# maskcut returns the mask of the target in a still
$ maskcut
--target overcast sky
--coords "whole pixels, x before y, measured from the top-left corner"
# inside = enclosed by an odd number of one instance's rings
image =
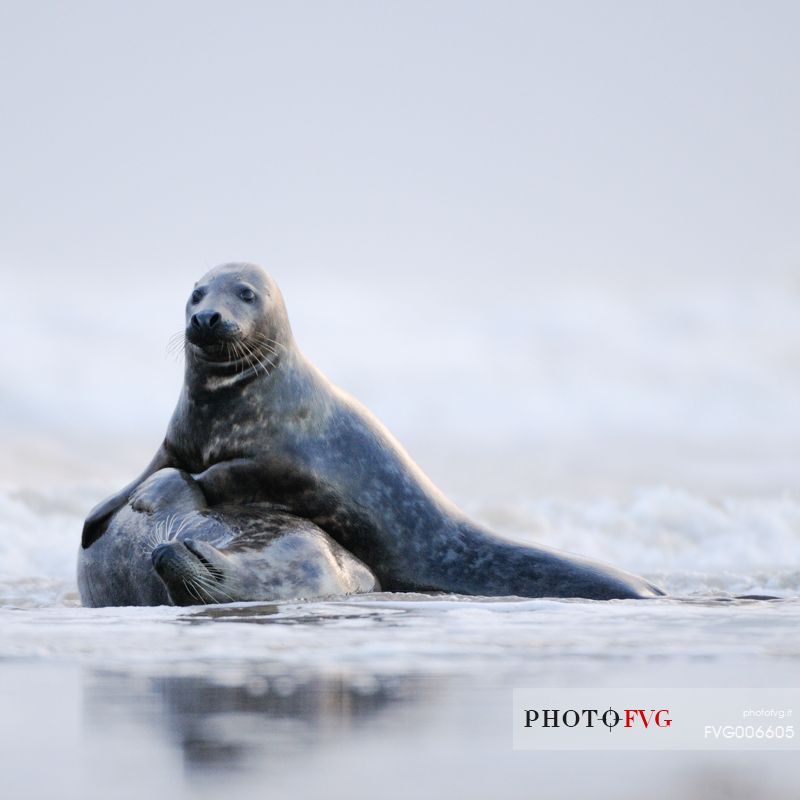
[[[88,272],[128,280],[131,267],[157,273],[173,269],[193,275],[206,264],[243,257],[270,265],[278,273],[305,275],[322,270],[357,276],[436,273],[517,278],[527,271],[630,272],[636,273],[754,271],[800,263],[800,111],[800,4],[792,2],[431,2],[190,2],[3,2],[0,8],[2,112],[1,253],[3,268],[69,270],[78,281]]]
[[[244,259],[267,266],[283,287],[299,340],[313,359],[403,432],[429,419],[433,397],[444,421],[463,407],[467,426],[481,410],[487,419],[562,431],[606,425],[670,431],[692,417],[697,430],[734,430],[746,416],[752,430],[800,430],[786,397],[797,388],[796,308],[800,292],[800,3],[792,2],[103,2],[5,2],[0,3],[0,265],[3,269],[5,314],[18,346],[0,349],[5,382],[0,394],[7,426],[84,425],[87,420],[134,430],[163,431],[181,376],[153,356],[181,324],[183,303],[193,281],[216,262]],[[496,369],[478,386],[473,378],[478,365]],[[668,308],[646,306],[670,291]],[[494,413],[510,397],[518,405]]]

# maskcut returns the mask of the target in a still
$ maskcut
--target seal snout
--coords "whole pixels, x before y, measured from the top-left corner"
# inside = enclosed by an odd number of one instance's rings
[[[219,310],[207,309],[198,311],[192,314],[186,329],[186,337],[190,342],[203,348],[219,346],[220,341],[226,337],[228,326]]]
[[[216,550],[211,546],[192,539],[186,539],[182,541],[171,541],[159,544],[151,551],[151,560],[156,572],[163,577],[194,577],[201,576],[215,581],[222,580],[224,576],[223,568],[217,556]]]
[[[226,308],[219,310],[209,309],[196,311],[190,316],[185,332],[187,340],[192,344],[200,348],[208,355],[230,357],[230,345],[240,334],[241,329],[236,320],[232,319]]]
[[[204,310],[193,314],[191,318],[191,324],[192,328],[204,333],[209,332],[218,326],[221,320],[221,315],[218,311]]]
[[[197,568],[197,560],[191,552],[186,548],[182,542],[170,541],[156,546],[151,553],[151,560],[156,572],[163,577],[188,576]]]
[[[151,551],[151,559],[155,571],[166,587],[172,601],[177,605],[191,605],[198,602],[203,603],[227,602],[236,599],[235,589],[228,585],[224,568],[225,557],[211,545],[203,541],[192,539],[186,539],[181,541],[174,540],[160,544]]]

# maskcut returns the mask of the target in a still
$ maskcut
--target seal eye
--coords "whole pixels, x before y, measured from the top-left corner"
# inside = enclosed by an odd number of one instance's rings
[[[203,296],[203,292],[199,289],[195,289],[191,295],[191,303],[195,304],[199,303]]]
[[[244,288],[240,290],[239,295],[242,300],[246,302],[251,303],[255,300],[255,294],[250,288]]]

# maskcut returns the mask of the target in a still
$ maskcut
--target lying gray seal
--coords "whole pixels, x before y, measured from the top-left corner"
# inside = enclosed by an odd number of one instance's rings
[[[378,590],[377,581],[368,568],[333,541],[317,526],[263,503],[208,506],[199,488],[188,474],[168,467],[153,474],[139,486],[129,502],[115,513],[104,536],[79,553],[78,581],[82,604],[88,606],[153,605],[190,605],[255,600],[310,599]]]
[[[173,466],[192,473],[210,504],[268,500],[316,524],[374,571],[385,590],[444,591],[464,594],[575,597],[598,599],[653,597],[664,593],[639,577],[568,554],[505,540],[467,518],[434,486],[380,422],[364,407],[330,382],[305,358],[295,344],[279,288],[263,270],[250,264],[226,264],[209,271],[195,286],[186,306],[185,382],[163,443],[144,473],[120,492],[94,508],[85,522],[82,543],[87,548],[102,534],[109,516],[126,502],[137,485],[160,467]]]

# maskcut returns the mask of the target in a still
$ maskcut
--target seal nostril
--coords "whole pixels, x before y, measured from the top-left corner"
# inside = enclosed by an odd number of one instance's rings
[[[221,322],[221,313],[214,311],[200,311],[192,315],[191,320],[192,327],[198,330],[203,330],[207,331],[216,327]]]

